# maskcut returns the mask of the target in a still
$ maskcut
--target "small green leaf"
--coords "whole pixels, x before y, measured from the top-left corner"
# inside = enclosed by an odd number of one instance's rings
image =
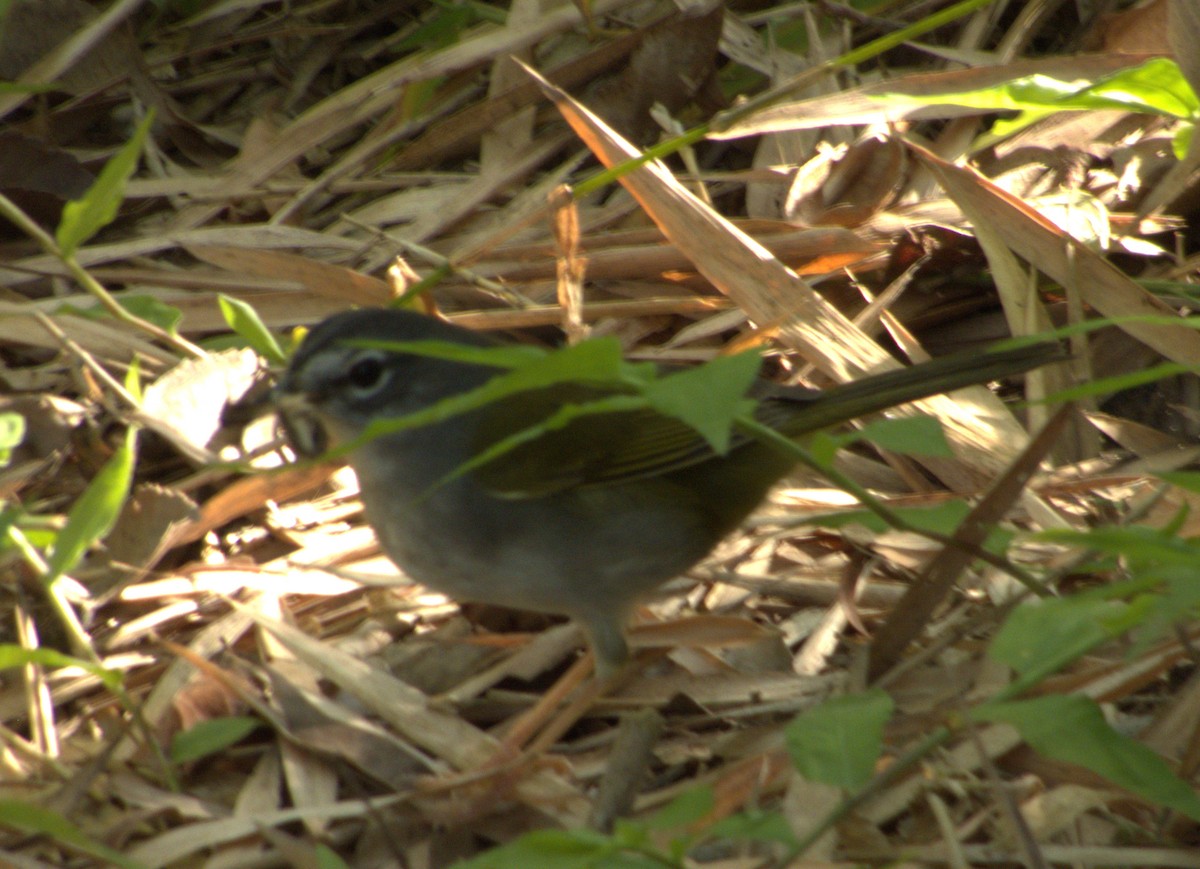
[[[132,360],[126,371],[123,385],[132,397],[140,404],[145,396],[142,387],[140,365],[141,367],[141,356],[135,356]]]
[[[30,664],[35,664],[52,669],[71,668],[79,668],[97,677],[108,687],[115,690],[120,687],[123,677],[121,671],[109,669],[82,659],[76,658],[48,648],[28,649],[14,644],[0,644],[0,670],[12,669]]]
[[[314,850],[317,869],[350,869],[349,865],[338,855],[326,845],[322,844],[318,844]]]
[[[153,296],[140,294],[120,294],[115,297],[120,305],[135,316],[159,327],[170,334],[175,335],[183,318],[183,312],[179,308],[165,303]]]
[[[877,420],[866,425],[858,433],[861,438],[879,447],[904,455],[953,458],[954,454],[947,441],[940,421],[934,417],[926,415],[919,415]]]
[[[96,179],[80,199],[65,204],[56,235],[63,256],[72,256],[79,247],[115,218],[121,204],[125,185],[136,168],[138,159],[154,118],[154,112],[149,111],[130,139],[106,164]]]
[[[1200,820],[1200,797],[1183,781],[1174,775],[1165,761],[1149,747],[1111,729],[1096,703],[1080,695],[1052,695],[1028,700],[986,704],[976,708],[971,716],[978,720],[1009,723],[1019,730],[1023,739],[1035,750],[1048,757],[1080,765],[1149,800],[1180,812],[1193,820]]]
[[[25,419],[21,414],[10,412],[0,413],[0,466],[6,466],[10,461],[12,452],[24,439],[26,428]]]
[[[866,692],[833,698],[798,716],[784,731],[787,747],[797,770],[809,780],[852,790],[863,786],[870,780],[882,751],[883,728],[893,711],[892,699],[882,690],[872,689]]]
[[[20,831],[28,836],[40,836],[61,843],[71,849],[90,856],[122,869],[141,869],[142,865],[123,856],[118,852],[92,839],[83,831],[57,812],[36,805],[25,800],[3,799],[0,803],[0,826]]]
[[[761,357],[757,350],[733,355],[718,357],[700,366],[669,374],[645,385],[643,394],[653,407],[661,413],[678,418],[698,432],[719,455],[728,451],[734,421],[739,415],[752,413],[754,402],[746,396],[761,367]]]
[[[202,721],[187,730],[176,734],[172,740],[170,751],[171,760],[176,763],[190,762],[211,755],[219,753],[236,744],[262,725],[260,720],[246,716],[230,716]]]
[[[647,822],[647,827],[656,830],[668,830],[688,826],[700,820],[713,810],[715,803],[715,798],[711,787],[696,787],[686,790],[657,812]]]
[[[245,340],[253,350],[272,364],[281,365],[286,362],[285,356],[275,338],[262,321],[252,306],[241,300],[222,294],[218,294],[218,303],[223,316],[230,329]]]
[[[1196,123],[1181,123],[1172,138],[1172,150],[1176,158],[1181,161],[1185,159],[1190,150],[1195,133]]]
[[[136,453],[136,430],[132,427],[127,430],[124,441],[107,463],[103,466],[68,512],[66,524],[57,536],[48,560],[50,572],[45,580],[49,583],[73,569],[82,558],[88,548],[110,531],[122,508],[130,490]]]
[[[735,841],[777,843],[792,847],[796,842],[795,836],[783,814],[778,812],[769,812],[757,811],[739,813],[722,819],[704,830],[705,838]]]

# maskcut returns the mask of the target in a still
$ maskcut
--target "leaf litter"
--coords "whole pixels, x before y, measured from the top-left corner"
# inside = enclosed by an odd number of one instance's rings
[[[1186,321],[1198,255],[1187,231],[1196,148],[1173,149],[1195,119],[1108,110],[1051,113],[988,145],[994,112],[952,97],[1037,73],[1096,78],[1132,69],[1171,46],[1193,88],[1197,17],[1187,2],[1157,2],[1110,20],[1080,21],[1070,6],[974,14],[839,71],[815,66],[921,19],[915,4],[887,3],[867,16],[838,5],[677,9],[669,3],[514,4],[112,4],[99,15],[81,0],[14,0],[0,46],[0,70],[23,86],[2,93],[0,190],[51,232],[84,173],[96,174],[153,106],[151,144],[113,221],[80,244],[74,257],[129,310],[209,351],[197,364],[137,324],[106,317],[67,264],[8,223],[0,240],[0,372],[26,433],[0,472],[11,624],[1,687],[0,849],[23,865],[284,865],[335,855],[346,865],[533,865],[547,853],[520,834],[558,830],[597,866],[685,843],[688,865],[790,865],[807,836],[809,859],[978,863],[1195,866],[1196,817],[1173,784],[1104,778],[1040,743],[1032,754],[1012,726],[968,711],[1002,701],[1024,671],[985,653],[1024,591],[997,552],[1069,600],[1079,596],[1111,622],[1037,686],[1039,694],[1098,701],[1116,730],[1097,744],[1118,759],[1144,743],[1185,782],[1196,778],[1195,594],[1169,570],[1173,538],[1191,544],[1194,486],[1166,474],[1195,462],[1194,376],[1186,374],[1108,395],[1101,378],[1138,372],[1162,358],[1194,366],[1200,342]],[[1074,329],[1070,365],[1026,377],[1031,398],[1101,379],[1053,439],[1042,428],[1054,407],[1012,408],[984,386],[920,403],[941,420],[956,457],[843,450],[835,466],[912,524],[955,538],[971,552],[879,523],[821,477],[797,475],[704,564],[638,609],[631,637],[640,668],[605,694],[589,679],[578,630],[550,619],[464,606],[397,579],[363,522],[351,473],[320,465],[247,475],[237,463],[248,449],[263,467],[279,463],[274,431],[221,421],[230,395],[251,388],[255,366],[232,352],[217,292],[247,304],[287,347],[295,330],[353,304],[382,303],[436,273],[429,299],[460,323],[547,339],[552,326],[615,335],[632,358],[700,361],[749,342],[770,349],[775,375],[828,384],[912,358],[1106,316],[1110,325]],[[788,757],[789,722],[829,698],[861,691],[868,671],[895,703],[881,736],[858,730],[856,789],[832,788],[816,755],[796,766]],[[36,560],[137,421],[179,437],[140,436],[130,499],[47,598]],[[653,102],[690,126],[714,118],[693,159],[622,169],[621,183],[578,198],[572,268],[583,294],[561,307],[549,193],[622,163],[660,138]],[[1166,530],[1115,557],[1028,531],[1082,532],[1099,523]],[[772,107],[743,112],[736,102],[799,72],[804,79]],[[118,389],[137,359],[148,400],[136,410]],[[57,183],[23,171],[33,161],[71,168]],[[1028,637],[1030,660],[1062,653],[1051,637]],[[73,640],[48,601],[77,614],[84,641]],[[909,751],[949,723],[944,739],[909,766]],[[963,497],[976,504],[975,525],[957,525]],[[825,732],[854,716],[831,705]],[[1135,27],[1157,35],[1123,48]],[[183,730],[194,747],[171,756]]]

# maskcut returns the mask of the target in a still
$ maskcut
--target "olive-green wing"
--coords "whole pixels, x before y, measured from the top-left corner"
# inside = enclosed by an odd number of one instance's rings
[[[576,487],[617,483],[661,474],[707,460],[714,455],[706,441],[688,424],[646,408],[581,414],[559,426],[550,422],[565,408],[585,408],[596,402],[600,408],[622,393],[566,383],[549,389],[526,392],[484,408],[478,425],[477,454],[496,449],[499,443],[511,446],[471,472],[475,480],[493,493],[508,498],[539,497]]]

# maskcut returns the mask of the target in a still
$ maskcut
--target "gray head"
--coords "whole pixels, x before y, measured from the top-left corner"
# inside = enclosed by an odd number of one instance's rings
[[[361,309],[337,314],[323,321],[306,336],[276,386],[273,396],[288,433],[299,452],[313,456],[336,444],[358,436],[373,419],[401,416],[424,408],[445,397],[473,388],[497,372],[488,368],[383,349],[356,346],[359,341],[434,341],[485,346],[493,343],[485,336],[415,312],[396,309]]]

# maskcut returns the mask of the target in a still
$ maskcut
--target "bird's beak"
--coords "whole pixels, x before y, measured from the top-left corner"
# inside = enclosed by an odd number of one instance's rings
[[[311,458],[324,453],[329,448],[329,439],[325,427],[308,396],[303,393],[282,391],[277,387],[272,393],[271,399],[282,426],[292,446],[300,455]]]

